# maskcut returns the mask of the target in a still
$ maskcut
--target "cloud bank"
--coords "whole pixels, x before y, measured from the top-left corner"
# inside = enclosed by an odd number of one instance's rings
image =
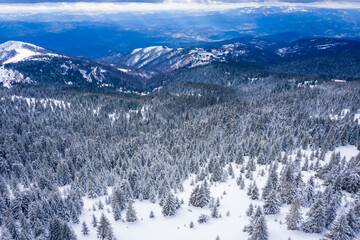
[[[143,12],[166,11],[222,11],[226,10],[250,7],[258,8],[261,7],[306,7],[320,8],[339,9],[360,9],[360,2],[334,1],[322,1],[318,0],[314,1],[310,0],[286,0],[273,2],[263,1],[255,1],[251,2],[245,1],[238,1],[226,0],[221,2],[205,0],[183,0],[179,1],[175,0],[169,0],[162,2],[157,2],[157,0],[139,0],[140,2],[121,2],[117,0],[102,2],[89,0],[86,2],[74,2],[70,0],[66,2],[27,3],[17,3],[20,1],[11,1],[15,3],[2,3],[4,0],[0,0],[0,14],[27,14],[50,13],[54,13],[58,12],[71,14],[104,13],[131,12]]]

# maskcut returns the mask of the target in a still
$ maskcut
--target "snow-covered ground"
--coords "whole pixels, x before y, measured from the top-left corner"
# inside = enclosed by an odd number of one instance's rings
[[[112,214],[111,205],[105,205],[103,210],[98,210],[97,205],[99,199],[105,204],[105,198],[111,195],[111,189],[109,188],[109,195],[100,197],[93,199],[84,198],[84,206],[79,224],[73,224],[73,227],[79,239],[86,239],[93,240],[97,239],[96,230],[91,224],[93,213],[99,221],[102,212],[106,215],[111,222],[115,237],[122,240],[135,240],[152,239],[161,240],[208,239],[214,239],[218,236],[223,240],[229,240],[248,239],[248,234],[243,231],[244,227],[249,224],[249,217],[246,216],[246,211],[250,203],[257,205],[263,205],[262,201],[258,200],[250,200],[247,194],[247,188],[252,181],[245,178],[246,187],[242,191],[236,183],[236,179],[240,174],[240,168],[238,168],[232,163],[235,174],[235,178],[229,177],[226,182],[212,184],[210,188],[211,192],[211,197],[220,198],[220,207],[218,208],[221,218],[211,218],[209,222],[205,224],[200,224],[196,221],[201,214],[206,214],[210,216],[211,211],[208,207],[198,208],[188,205],[190,195],[195,186],[191,186],[191,180],[195,180],[195,176],[192,176],[183,183],[184,191],[174,194],[185,202],[173,217],[164,217],[161,212],[162,210],[158,203],[153,204],[149,201],[142,201],[136,200],[134,206],[137,213],[138,221],[134,223],[123,222],[122,220],[115,222]],[[323,234],[309,234],[299,231],[288,231],[285,222],[285,217],[289,209],[289,205],[283,205],[279,214],[275,215],[267,215],[266,218],[269,231],[269,239],[280,240],[288,240],[289,236],[292,240],[317,240],[321,238]],[[348,160],[360,153],[354,146],[337,147],[335,152],[340,152],[342,157],[344,157]],[[260,195],[268,177],[266,172],[265,176],[260,175],[261,170],[267,168],[264,166],[257,166],[257,170],[253,174],[255,180],[260,191]],[[86,236],[81,235],[81,225],[84,220],[90,229],[90,234]],[[315,171],[303,172],[303,180],[306,181]],[[325,161],[320,162],[322,165],[329,161],[332,152],[328,152]],[[310,156],[311,150],[302,150],[303,156]],[[342,205],[352,197],[345,193]],[[155,213],[155,218],[148,218],[151,211]],[[195,225],[195,228],[189,228],[189,224],[192,220]],[[316,180],[316,184],[321,190],[320,182]],[[296,151],[290,157],[295,160]],[[302,209],[304,218],[307,209]],[[283,164],[279,164],[279,172]],[[126,211],[122,211],[123,219]],[[93,205],[97,207],[93,212]],[[343,210],[342,206],[339,211]]]
[[[36,56],[40,57],[41,56],[60,56],[60,55],[53,53],[50,52],[42,48],[32,44],[16,41],[9,41],[2,44],[0,44],[0,52],[2,53],[0,56],[0,61],[3,65],[11,63],[15,63],[26,60],[32,57]]]
[[[36,104],[42,104],[44,108],[48,107],[49,106],[53,112],[55,107],[57,107],[61,109],[70,108],[71,104],[71,103],[60,100],[53,99],[49,98],[37,100],[34,98],[25,97],[21,96],[14,95],[10,97],[12,101],[19,100],[27,101],[26,102],[29,108],[29,112],[32,108],[35,108]],[[0,99],[3,100],[5,100],[5,98]]]

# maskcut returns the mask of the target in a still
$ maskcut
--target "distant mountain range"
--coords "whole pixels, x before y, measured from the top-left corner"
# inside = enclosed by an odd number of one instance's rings
[[[299,76],[306,76],[306,73],[299,73],[299,69],[305,67],[304,58],[307,64],[312,61],[320,61],[327,68],[331,69],[334,64],[338,66],[340,63],[333,59],[329,61],[329,57],[349,57],[356,62],[360,55],[360,41],[331,38],[316,38],[304,39],[289,43],[278,42],[259,38],[238,38],[212,46],[184,48],[172,48],[164,46],[155,46],[134,49],[128,54],[117,53],[99,60],[93,60],[88,58],[72,56],[48,50],[28,43],[12,41],[6,42],[0,45],[0,80],[6,88],[15,84],[24,83],[59,88],[85,88],[115,90],[123,92],[149,92],[165,83],[169,73],[173,75],[188,69],[199,68],[213,64],[229,64],[242,66],[246,64],[252,64],[257,70],[288,74],[295,73]],[[327,57],[326,61],[320,57]]]
[[[199,48],[171,48],[164,46],[155,46],[144,48],[138,48],[126,55],[117,54],[101,59],[101,61],[118,64],[123,64],[135,68],[139,68],[153,70],[163,72],[170,72],[185,67],[190,68],[209,64],[213,62],[269,62],[300,57],[317,56],[344,53],[349,53],[360,50],[360,42],[356,41],[330,38],[314,38],[301,40],[288,44],[277,43],[272,41],[258,38],[241,38],[229,41],[225,41],[222,45]]]

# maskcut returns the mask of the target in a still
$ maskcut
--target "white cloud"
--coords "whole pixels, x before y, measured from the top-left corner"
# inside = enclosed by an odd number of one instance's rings
[[[272,6],[287,7],[310,7],[319,8],[342,9],[360,9],[360,2],[334,2],[336,1],[326,2],[300,3],[278,2],[223,2],[211,1],[201,2],[204,0],[196,1],[189,0],[181,1],[174,0],[172,1],[169,0],[162,3],[137,3],[133,2],[125,3],[99,3],[89,2],[45,3],[21,4],[0,4],[0,14],[26,14],[49,13],[54,13],[58,12],[71,14],[106,13],[129,12],[143,12],[166,11],[174,11],[178,10],[183,11],[221,11],[240,8],[253,7],[268,7]]]

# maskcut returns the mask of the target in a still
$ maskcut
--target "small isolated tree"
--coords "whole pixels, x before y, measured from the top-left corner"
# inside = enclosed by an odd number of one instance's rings
[[[202,214],[201,214],[198,219],[198,223],[202,224],[203,223],[207,223],[209,220],[210,219],[208,215]]]
[[[133,202],[130,200],[128,203],[126,214],[126,221],[129,222],[133,222],[137,221],[137,218],[135,209],[133,207]]]
[[[106,216],[105,216],[103,212],[102,214],[98,224],[97,231],[97,235],[100,240],[112,240],[113,238],[113,231],[110,223]]]
[[[194,224],[192,220],[189,225],[190,228],[194,228]]]
[[[149,217],[151,218],[155,218],[155,216],[152,210],[151,211]]]
[[[93,213],[92,218],[92,225],[93,227],[97,227],[97,220],[95,215]]]
[[[98,209],[101,210],[104,208],[104,205],[102,201],[100,200],[99,199],[98,205]]]
[[[176,211],[176,201],[174,196],[170,191],[163,205],[163,209],[162,212],[164,216],[171,216],[175,215]]]
[[[82,227],[81,231],[83,235],[88,235],[89,233],[89,228],[87,226],[85,222],[82,223]]]
[[[290,230],[297,230],[300,228],[302,220],[302,215],[301,210],[300,201],[298,198],[294,200],[286,217],[287,228]]]
[[[217,211],[217,207],[215,204],[214,206],[211,213],[211,217],[214,218],[218,218],[219,216],[218,209]]]

